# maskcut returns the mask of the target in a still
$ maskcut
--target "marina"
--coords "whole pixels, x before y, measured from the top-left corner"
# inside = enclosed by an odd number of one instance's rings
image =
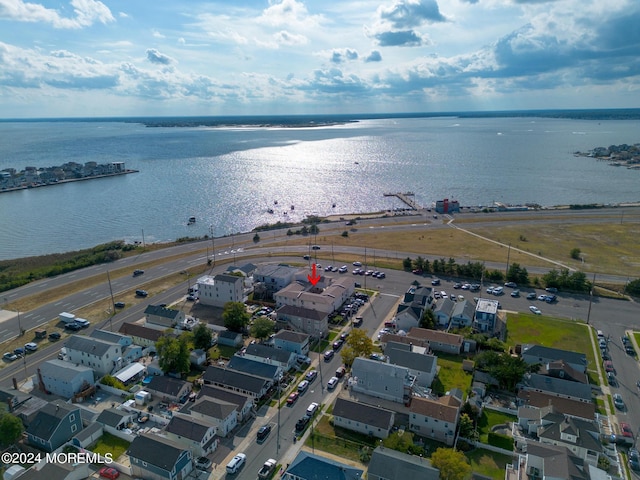
[[[397,193],[384,193],[383,196],[386,197],[396,197],[405,204],[412,210],[420,210],[422,207],[416,202],[415,197],[415,192],[407,192],[403,193],[399,192]]]

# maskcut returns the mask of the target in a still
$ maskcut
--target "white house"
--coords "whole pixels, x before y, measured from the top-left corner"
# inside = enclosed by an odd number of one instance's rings
[[[324,288],[317,288],[297,282],[289,285],[276,293],[274,297],[277,309],[283,306],[287,305],[319,311],[327,314],[339,309],[344,302],[353,294],[355,287],[353,280],[346,277],[342,277],[337,279],[333,279],[330,285]]]
[[[215,426],[210,424],[204,420],[194,416],[177,413],[173,413],[171,420],[164,430],[167,438],[185,446],[191,450],[195,456],[205,456],[213,451],[217,448],[218,442]]]
[[[309,351],[309,345],[310,335],[305,333],[296,332],[284,329],[277,332],[273,338],[274,346],[275,348],[303,355],[307,355]]]
[[[60,360],[54,359],[42,363],[38,369],[40,379],[45,391],[63,397],[67,399],[71,398],[76,394],[95,384],[94,375],[92,368]]]
[[[359,357],[354,360],[352,367],[352,375],[348,382],[353,392],[361,393],[372,396],[399,403],[407,403],[411,397],[411,391],[414,387],[415,377],[411,376],[408,368],[385,363],[375,360]]]
[[[384,352],[388,359],[388,363],[408,368],[410,375],[415,376],[415,384],[426,388],[430,387],[437,373],[437,357],[433,355],[428,354],[425,347],[403,343],[387,342]]]
[[[383,439],[387,438],[393,426],[395,415],[393,411],[356,402],[341,397],[337,397],[335,402],[333,410],[334,425],[366,435],[370,435],[379,438]]]
[[[205,396],[198,399],[190,408],[190,415],[207,425],[214,427],[216,435],[226,437],[238,423],[238,414],[236,404]]]
[[[291,305],[282,305],[276,312],[278,324],[286,328],[290,328],[307,335],[319,338],[323,338],[327,336],[328,332],[328,318],[329,314],[325,312]]]
[[[457,423],[459,418],[460,400],[452,396],[445,396],[436,400],[420,397],[414,397],[411,402],[409,418],[409,429],[419,435],[428,437],[444,443],[451,447],[454,441]]]
[[[229,302],[239,302],[243,303],[247,300],[244,295],[244,282],[243,277],[234,275],[222,274],[218,274],[214,276],[204,276],[199,278],[197,282],[198,286],[198,295],[200,304],[217,307],[222,307]]]
[[[107,342],[98,339],[85,337],[78,335],[71,335],[65,345],[69,361],[73,363],[78,364],[92,368],[97,376],[102,376],[120,368],[123,366],[122,355],[122,345]]]
[[[292,282],[295,275],[299,270],[299,268],[276,264],[259,265],[253,273],[254,284],[259,283],[263,285],[267,293],[271,295],[287,286]]]
[[[248,345],[243,356],[248,359],[272,365],[276,365],[282,368],[286,372],[295,366],[296,353],[256,343]]]

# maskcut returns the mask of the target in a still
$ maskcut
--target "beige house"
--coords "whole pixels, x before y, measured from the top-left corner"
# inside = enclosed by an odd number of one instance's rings
[[[409,429],[418,435],[428,437],[444,443],[449,446],[453,445],[457,423],[459,418],[459,412],[461,404],[460,400],[449,395],[441,397],[437,400],[433,400],[428,398],[414,397],[411,402],[409,420],[410,422]]]
[[[324,288],[313,288],[309,285],[304,285],[299,282],[292,283],[274,294],[277,309],[286,305],[304,308],[318,311],[329,314],[339,309],[342,305],[353,293],[355,289],[355,285],[353,279],[346,277],[341,277],[332,281],[329,285]]]

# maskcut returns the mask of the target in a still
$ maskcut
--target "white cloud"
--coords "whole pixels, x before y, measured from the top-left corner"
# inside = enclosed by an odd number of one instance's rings
[[[60,29],[78,29],[90,26],[97,22],[105,24],[116,21],[115,20],[108,7],[101,2],[96,0],[71,0],[70,4],[73,8],[74,13],[74,17],[62,17],[58,11],[47,8],[39,4],[25,2],[22,0],[0,0],[0,19],[10,20],[22,22],[41,23],[46,23]]]

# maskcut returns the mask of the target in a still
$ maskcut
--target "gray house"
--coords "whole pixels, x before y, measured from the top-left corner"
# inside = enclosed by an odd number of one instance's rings
[[[183,380],[167,376],[153,376],[150,383],[145,386],[145,390],[149,391],[155,398],[159,398],[164,401],[177,402],[183,401],[191,391],[191,383]]]
[[[434,314],[436,321],[437,325],[445,326],[449,325],[455,304],[449,298],[445,298],[438,301],[434,310]]]
[[[301,451],[282,475],[283,480],[323,479],[340,480],[360,480],[363,474],[363,470],[317,455],[305,451]]]
[[[296,267],[292,267],[284,265],[267,264],[258,266],[253,273],[254,283],[259,283],[263,284],[268,295],[271,296],[276,292],[287,286],[292,282],[295,275],[299,269]]]
[[[367,480],[387,480],[400,479],[439,480],[440,476],[440,471],[432,466],[429,460],[417,455],[412,455],[387,448],[379,446],[372,453],[368,468],[367,475]]]
[[[121,345],[93,338],[86,337],[78,335],[71,335],[65,345],[70,362],[86,366],[92,368],[97,376],[102,376],[120,368],[124,365],[122,360],[123,348]]]
[[[47,403],[37,414],[26,430],[27,438],[29,444],[40,449],[48,452],[52,452],[70,440],[74,435],[82,430],[83,426],[79,408],[73,405],[61,402],[54,403]]]
[[[521,358],[528,364],[545,364],[561,360],[577,371],[582,373],[586,373],[587,365],[587,358],[585,354],[571,351],[536,345],[527,344],[522,346]]]
[[[284,371],[288,371],[295,366],[296,353],[256,343],[248,346],[244,354],[245,358],[264,363],[281,367]]]
[[[279,365],[260,362],[246,357],[245,356],[236,354],[232,357],[227,365],[227,368],[252,375],[261,377],[274,382],[281,378],[284,372],[284,371]]]
[[[457,328],[470,327],[473,323],[475,311],[474,305],[468,301],[464,300],[456,303],[452,311],[450,325]]]
[[[498,301],[489,299],[479,298],[476,304],[473,325],[475,331],[493,333],[496,327],[498,316]]]
[[[522,382],[517,386],[524,391],[532,391],[543,392],[557,396],[581,401],[591,403],[592,401],[592,391],[590,385],[538,374],[528,373],[524,375]]]
[[[236,406],[237,410],[238,421],[241,422],[250,415],[254,407],[254,401],[253,397],[226,389],[210,385],[203,385],[198,395],[198,399],[203,397],[207,397],[228,402]]]
[[[205,384],[214,385],[247,395],[252,397],[258,399],[265,395],[273,382],[269,381],[264,378],[253,375],[247,374],[233,370],[214,366],[209,366],[204,373],[203,378]]]
[[[223,345],[234,347],[240,347],[243,343],[243,339],[242,334],[237,332],[233,332],[229,330],[225,330],[218,334],[218,344]]]
[[[185,447],[191,450],[195,456],[205,456],[215,450],[218,444],[218,439],[215,434],[216,430],[214,426],[208,424],[202,420],[192,416],[179,413],[174,413],[169,423],[165,428],[165,432],[168,438]]]
[[[183,323],[185,319],[185,314],[180,310],[171,309],[157,305],[148,305],[144,312],[146,321],[148,323],[165,327],[170,328]]]
[[[349,381],[349,385],[353,392],[360,393],[400,403],[407,403],[411,397],[411,392],[414,386],[415,377],[411,376],[408,368],[381,362],[375,360],[359,357],[354,360],[352,367],[352,375]]]
[[[181,480],[186,479],[193,469],[193,458],[190,450],[177,443],[159,436],[143,433],[135,438],[129,447],[128,454],[130,458],[132,476],[152,480]]]
[[[437,373],[437,356],[426,354],[427,348],[409,344],[392,342],[387,342],[384,352],[388,359],[388,363],[408,368],[410,375],[415,376],[415,384],[424,387],[430,387]]]
[[[118,431],[122,430],[127,427],[128,424],[134,422],[138,415],[136,412],[131,412],[114,408],[110,408],[102,411],[96,420],[96,423],[102,425],[105,431],[114,434]]]
[[[379,438],[383,439],[387,438],[394,423],[395,414],[392,411],[377,407],[367,405],[349,400],[344,398],[338,397],[335,402],[333,410],[334,424],[343,428]]]
[[[303,333],[283,329],[276,333],[273,340],[275,348],[303,355],[308,355],[310,335]]]
[[[41,386],[48,392],[69,399],[73,397],[77,394],[94,386],[95,383],[93,370],[89,367],[77,365],[63,360],[54,359],[42,363],[38,369]]]
[[[238,412],[235,404],[222,400],[204,396],[196,400],[190,407],[190,415],[207,425],[213,428],[216,435],[225,437],[238,425]]]

